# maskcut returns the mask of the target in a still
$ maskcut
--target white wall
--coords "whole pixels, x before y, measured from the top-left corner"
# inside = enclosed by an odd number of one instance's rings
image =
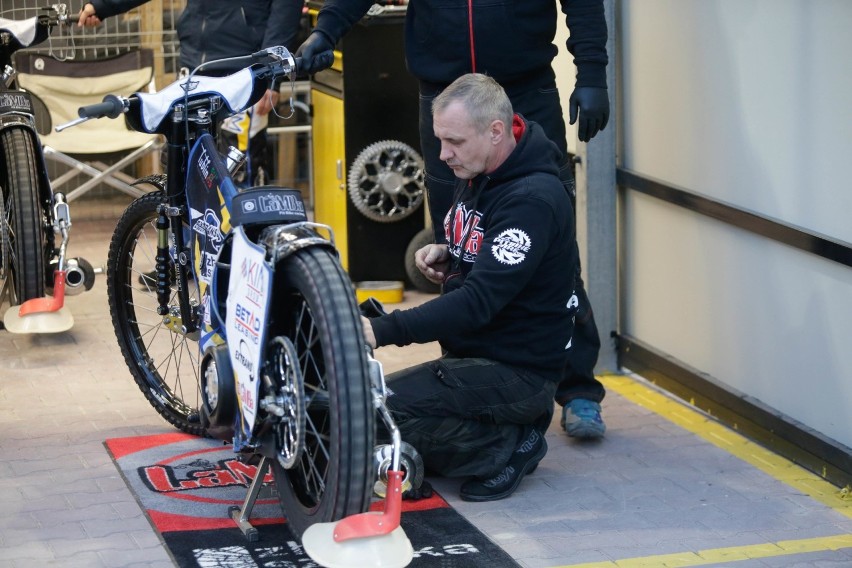
[[[852,191],[849,183],[852,161],[852,3],[847,0],[623,0],[618,3],[620,74],[619,97],[622,103],[620,164],[632,171],[837,239],[852,242]],[[629,193],[625,207],[622,330],[846,445],[852,445],[852,269],[759,237],[637,193]]]
[[[852,4],[846,0],[629,0],[621,2],[624,108],[624,166],[641,171],[651,168],[663,179],[764,214],[852,242],[852,192],[847,191],[852,129]]]

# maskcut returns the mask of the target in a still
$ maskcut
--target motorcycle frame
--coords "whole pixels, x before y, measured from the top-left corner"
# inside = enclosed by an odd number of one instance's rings
[[[173,320],[176,332],[198,336],[201,357],[210,349],[227,343],[225,320],[215,308],[220,283],[214,267],[212,274],[205,274],[205,266],[218,266],[227,241],[233,237],[236,228],[230,225],[232,202],[239,192],[222,154],[216,144],[219,132],[219,117],[225,110],[220,96],[212,96],[175,104],[170,116],[165,183],[156,184],[165,190],[166,200],[158,209],[157,284],[158,314]],[[270,286],[278,263],[301,248],[322,246],[336,251],[332,229],[326,225],[303,221],[266,226],[252,245],[265,249],[264,263],[268,269]],[[190,211],[197,204],[206,205],[205,217],[212,211],[218,215],[217,235],[213,238],[221,244],[212,248],[200,242]],[[243,401],[238,388],[237,415],[235,422],[234,452],[242,451],[246,446],[257,449],[252,443],[256,420],[246,420]],[[174,259],[179,315],[170,313],[171,283],[170,259]],[[265,334],[264,330],[254,365],[258,370],[264,360]],[[192,306],[190,286],[194,280],[199,289],[199,306]],[[255,401],[259,400],[260,381],[253,381],[250,396]],[[328,232],[328,238],[321,237],[317,229]],[[187,241],[184,224],[188,225],[190,237]],[[238,263],[231,257],[226,264]]]
[[[337,253],[332,228],[306,221],[303,208],[295,215],[268,222],[261,216],[231,227],[233,201],[239,194],[224,158],[216,146],[219,121],[227,113],[233,114],[223,95],[210,84],[193,83],[194,72],[180,85],[185,94],[168,102],[156,100],[152,112],[155,125],[145,124],[139,95],[125,99],[110,94],[102,104],[81,108],[79,119],[62,126],[66,128],[91,118],[125,116],[132,129],[163,134],[167,140],[167,175],[144,179],[164,192],[166,200],[158,205],[156,217],[157,243],[155,256],[157,312],[171,332],[197,337],[202,357],[206,356],[205,350],[227,344],[226,325],[216,310],[216,302],[221,296],[216,289],[219,264],[237,265],[233,258],[221,259],[227,239],[233,234],[244,234],[242,227],[251,224],[253,237],[241,243],[254,250],[246,258],[261,252],[262,261],[269,270],[268,284],[271,288],[276,265],[288,256],[307,247],[322,246]],[[381,364],[371,357],[368,349],[368,368],[373,406],[392,434],[392,459],[384,512],[379,517],[367,512],[350,515],[340,521],[340,541],[362,537],[386,535],[399,528],[403,472],[399,471],[401,436],[385,404],[386,392]],[[258,537],[248,520],[271,460],[264,448],[262,422],[246,422],[238,389],[233,441],[234,451],[248,450],[260,458],[259,466],[242,507],[230,509],[230,516],[251,541]],[[251,96],[241,102],[256,101],[266,90],[276,71],[265,70],[251,66],[252,82]],[[208,231],[209,225],[199,223],[200,232],[194,225],[195,220],[207,221],[209,212],[214,214],[215,231]],[[192,305],[190,285],[195,285],[201,297],[198,306]],[[279,58],[286,55],[293,70],[295,66],[285,48],[271,48]],[[174,260],[177,291],[172,291],[170,264]],[[258,400],[261,380],[253,380],[253,397]],[[255,367],[260,370],[264,355],[261,349],[255,356]],[[220,244],[207,248],[207,236]],[[172,307],[173,292],[177,294],[177,308]],[[322,237],[316,229],[327,231],[328,238]],[[233,354],[229,349],[228,360],[233,363]],[[197,204],[205,205],[203,214]],[[190,236],[184,231],[188,225]]]

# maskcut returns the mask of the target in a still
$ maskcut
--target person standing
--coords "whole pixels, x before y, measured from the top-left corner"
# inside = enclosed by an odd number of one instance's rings
[[[559,151],[539,126],[514,113],[503,87],[484,74],[465,74],[448,86],[433,102],[434,132],[440,143],[440,156],[455,173],[456,182],[446,243],[426,245],[415,253],[416,265],[428,280],[445,282],[443,293],[417,307],[363,320],[366,341],[372,347],[439,341],[444,356],[388,375],[388,405],[403,439],[421,454],[427,469],[448,477],[469,476],[460,487],[460,498],[469,501],[490,501],[510,497],[526,474],[531,473],[548,451],[544,433],[554,413],[553,397],[571,349],[573,320],[578,306],[573,284],[579,259],[572,239],[575,227],[571,202],[558,177]]]
[[[249,55],[267,47],[280,46],[295,49],[298,40],[304,0],[188,0],[176,26],[180,45],[179,64],[185,74],[207,61]],[[270,90],[257,104],[243,115],[230,118],[223,123],[223,144],[235,146],[248,154],[246,169],[246,184],[266,184],[273,173],[273,161],[267,138],[266,128],[268,115],[278,102],[278,91]],[[109,17],[124,13],[145,3],[150,0],[93,0],[84,5],[78,17],[78,26],[96,26]],[[238,71],[242,65],[231,68],[217,66],[215,74],[224,75]],[[212,74],[201,70],[201,74]]]
[[[451,207],[454,182],[452,172],[440,158],[440,145],[432,130],[430,104],[454,79],[470,71],[490,75],[503,86],[516,112],[541,125],[561,152],[559,176],[573,203],[575,201],[575,183],[567,146],[566,128],[552,64],[558,48],[553,44],[558,17],[554,0],[410,0],[406,11],[405,50],[408,69],[419,81],[420,109],[420,140],[426,168],[426,185],[436,243],[447,242],[448,224],[453,222]],[[606,84],[607,34],[603,0],[559,0],[570,34],[566,44],[577,68],[575,87],[569,99],[569,123],[578,122],[578,139],[586,143],[608,124],[610,110]],[[596,439],[606,432],[600,405],[606,390],[593,374],[601,344],[593,313],[583,285],[578,264],[576,277],[579,305],[571,353],[554,399],[563,407],[561,425],[571,437]],[[332,65],[334,45],[364,16],[374,0],[325,0],[314,29],[297,51],[303,73],[314,73]]]

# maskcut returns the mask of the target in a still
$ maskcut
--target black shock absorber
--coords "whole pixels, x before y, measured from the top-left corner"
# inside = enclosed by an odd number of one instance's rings
[[[162,316],[167,315],[169,311],[168,303],[171,295],[171,279],[169,245],[169,220],[166,214],[167,205],[163,204],[158,207],[158,214],[155,226],[157,230],[157,247],[155,260],[156,280],[156,287],[158,304],[157,313]]]

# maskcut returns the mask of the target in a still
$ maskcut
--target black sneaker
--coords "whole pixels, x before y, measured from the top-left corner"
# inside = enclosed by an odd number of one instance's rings
[[[497,475],[488,479],[472,478],[466,481],[460,487],[460,498],[465,501],[481,502],[499,500],[510,496],[517,488],[525,475],[533,472],[541,460],[547,453],[547,446],[543,434],[536,429],[532,429],[530,433],[512,455],[506,467]]]

